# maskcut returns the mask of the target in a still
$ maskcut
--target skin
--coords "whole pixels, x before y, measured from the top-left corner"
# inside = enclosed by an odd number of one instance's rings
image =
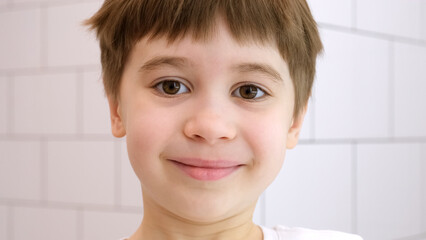
[[[215,34],[210,40],[203,42],[194,40],[190,35],[169,44],[165,38],[150,40],[143,38],[133,47],[123,74],[118,101],[109,98],[113,136],[119,137],[126,136],[129,158],[143,190],[144,218],[138,230],[131,236],[130,240],[153,239],[263,239],[261,229],[251,221],[258,197],[278,174],[284,160],[286,148],[293,148],[297,143],[306,108],[297,118],[293,118],[294,91],[287,64],[282,58],[274,44],[245,43],[241,45],[233,39],[223,21],[218,18]],[[228,176],[214,181],[203,181],[191,178],[173,164],[171,160],[181,158],[194,158],[212,161],[221,160],[237,161],[240,165],[237,170]],[[258,90],[255,99],[246,99],[239,92],[240,87],[249,85],[256,86]],[[163,80],[176,81],[180,88],[178,94],[167,94],[162,87]],[[256,68],[240,68],[245,64],[265,66],[279,74],[274,76]],[[170,59],[179,58],[179,61],[170,60],[152,65],[152,60],[166,57]]]

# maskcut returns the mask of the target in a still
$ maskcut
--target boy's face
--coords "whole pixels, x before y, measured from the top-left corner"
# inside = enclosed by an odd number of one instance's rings
[[[189,220],[208,222],[223,219],[254,208],[257,198],[273,180],[278,173],[284,160],[286,147],[291,149],[296,144],[303,116],[293,121],[294,90],[287,66],[274,44],[239,44],[233,39],[224,23],[218,20],[217,30],[212,39],[206,42],[194,41],[190,35],[169,45],[164,37],[149,41],[143,39],[136,44],[130,55],[123,74],[118,103],[110,101],[113,134],[118,137],[127,136],[128,153],[132,166],[142,185],[145,207],[157,207]]]

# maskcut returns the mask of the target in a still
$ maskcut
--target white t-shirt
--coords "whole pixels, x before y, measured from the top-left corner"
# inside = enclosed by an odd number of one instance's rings
[[[264,236],[263,240],[363,240],[360,236],[355,235],[336,231],[322,230],[314,230],[302,228],[291,227],[287,227],[279,225],[273,228],[269,228],[260,226],[263,232],[263,236]],[[123,238],[119,240],[126,240],[126,238]]]
[[[273,228],[269,228],[261,226],[263,232],[264,240],[363,240],[360,236],[355,235],[336,231],[324,230],[314,230],[303,228],[293,227],[289,227],[278,225]]]

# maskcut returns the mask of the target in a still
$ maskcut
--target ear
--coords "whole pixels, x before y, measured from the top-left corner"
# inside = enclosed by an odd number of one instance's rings
[[[303,123],[304,117],[305,117],[308,105],[306,105],[296,118],[293,118],[293,120],[289,130],[288,129],[287,141],[286,145],[287,149],[292,149],[296,146],[298,142],[299,136]]]
[[[108,101],[110,110],[111,128],[113,136],[117,137],[118,138],[124,137],[126,135],[126,131],[123,124],[123,120],[121,114],[121,110],[120,103],[119,101],[112,98],[113,97],[108,97]]]

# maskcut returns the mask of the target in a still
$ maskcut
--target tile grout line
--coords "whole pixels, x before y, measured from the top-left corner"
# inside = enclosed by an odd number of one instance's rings
[[[51,6],[58,7],[76,4],[93,3],[97,1],[93,0],[63,0],[59,2],[58,1],[50,0],[51,1],[44,0],[40,2],[21,2],[15,3],[11,0],[7,0],[7,2],[5,6],[5,8],[1,7],[0,12],[3,11],[18,11],[23,10],[34,9],[40,6],[40,4],[46,4]]]
[[[351,28],[343,26],[328,23],[320,22],[319,21],[318,26],[321,28],[334,31],[353,34],[360,36],[368,37],[377,39],[393,41],[408,44],[415,46],[426,47],[426,40],[407,37],[402,36],[383,33],[366,30],[356,28],[356,29]]]
[[[7,236],[9,240],[14,240],[14,221],[14,213],[15,215],[14,207],[13,207],[9,205],[8,209],[8,213],[7,230]]]
[[[15,100],[15,78],[11,76],[9,76],[8,79],[8,87],[9,91],[8,96],[8,115],[9,115],[7,119],[8,120],[7,127],[7,135],[8,135],[12,136],[15,131],[15,120],[14,122],[15,106],[14,108],[15,103],[14,98]]]
[[[116,213],[129,213],[138,212],[144,209],[140,207],[124,206],[119,207],[112,205],[99,205],[91,203],[84,203],[62,202],[55,202],[53,201],[43,202],[40,200],[13,199],[12,199],[0,199],[0,204],[12,207],[38,208],[70,210],[74,210],[78,211],[79,210],[96,211]]]
[[[358,161],[358,145],[359,144],[355,143],[352,146],[351,150],[352,166],[352,180],[351,178],[352,184],[352,232],[354,233],[358,233],[358,186],[357,182],[358,178],[358,169],[357,165]]]
[[[48,200],[48,144],[47,140],[44,138],[40,140],[40,152],[41,172],[41,198],[42,202],[47,202]]]
[[[80,71],[91,72],[95,72],[99,71],[101,65],[97,64],[89,64],[87,65],[77,65],[55,66],[49,66],[47,65],[42,68],[44,69],[40,69],[40,67],[17,68],[1,69],[0,70],[0,74],[6,74],[23,75],[27,75],[50,74],[73,73]]]
[[[379,144],[402,143],[414,143],[418,142],[425,143],[426,141],[426,137],[401,137],[391,138],[388,137],[384,138],[355,138],[335,139],[331,139],[333,138],[327,139],[301,139],[298,144],[306,145],[323,144],[349,144],[353,143],[364,144]]]
[[[358,29],[357,28],[357,15],[358,11],[357,6],[357,0],[352,0],[351,3],[352,10],[351,23],[351,28],[354,30]]]
[[[395,113],[395,108],[396,102],[395,95],[395,72],[394,68],[395,66],[395,43],[392,41],[390,41],[389,46],[389,63],[388,61],[389,67],[389,98],[388,100],[390,105],[389,108],[389,130],[388,128],[390,138],[394,139],[395,137],[395,121],[394,116],[396,116]]]

